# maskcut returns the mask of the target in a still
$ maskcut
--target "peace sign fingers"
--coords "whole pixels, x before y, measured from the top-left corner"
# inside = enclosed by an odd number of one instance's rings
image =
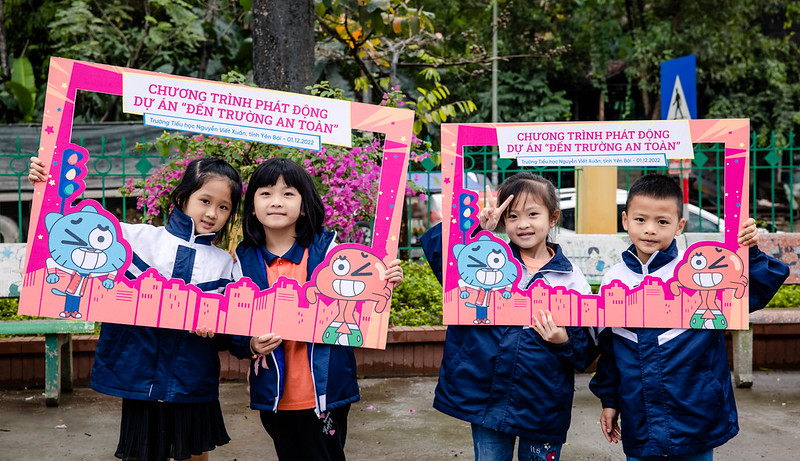
[[[485,190],[486,206],[481,211],[479,215],[480,224],[482,229],[492,231],[496,228],[502,215],[513,200],[514,196],[510,195],[498,208],[496,199],[492,194],[490,187],[487,185]]]
[[[498,220],[500,216],[502,216],[507,207],[510,206],[510,205],[514,198],[514,195],[509,195],[503,203],[498,207],[496,211]]]

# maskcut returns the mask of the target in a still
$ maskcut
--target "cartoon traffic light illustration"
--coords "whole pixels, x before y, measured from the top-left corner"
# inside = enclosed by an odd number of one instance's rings
[[[58,195],[62,198],[61,213],[64,213],[65,204],[71,202],[71,198],[78,194],[82,189],[79,181],[85,176],[87,172],[85,166],[87,156],[85,153],[78,150],[68,148],[63,151],[61,168],[58,186]]]
[[[459,228],[463,235],[463,242],[467,242],[466,236],[470,229],[475,224],[475,220],[471,216],[477,211],[472,205],[474,198],[472,194],[464,192],[459,195]]]

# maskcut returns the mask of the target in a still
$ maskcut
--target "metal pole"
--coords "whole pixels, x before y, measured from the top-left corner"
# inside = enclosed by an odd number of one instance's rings
[[[497,101],[498,93],[498,56],[497,37],[498,33],[497,16],[497,5],[499,0],[494,0],[492,11],[492,27],[493,31],[492,44],[492,108],[491,120],[493,124],[498,122],[498,105]],[[492,180],[493,184],[498,184],[497,161],[497,155],[493,154],[491,157]]]
[[[492,46],[492,111],[491,119],[492,123],[497,123],[498,119],[497,88],[498,90],[498,63],[497,56],[498,52],[497,41],[497,34],[498,30],[497,23],[497,4],[498,0],[493,0],[493,10],[492,27],[493,31]]]

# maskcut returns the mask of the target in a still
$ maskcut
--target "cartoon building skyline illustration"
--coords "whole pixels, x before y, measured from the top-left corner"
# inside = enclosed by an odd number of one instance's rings
[[[101,280],[94,280],[88,285],[81,307],[86,313],[85,320],[189,330],[205,327],[219,333],[249,335],[259,335],[274,331],[285,338],[310,342],[318,340],[339,310],[335,302],[323,297],[313,304],[297,298],[301,288],[296,281],[281,277],[269,290],[260,290],[253,282],[246,278],[229,285],[224,295],[203,292],[176,279],[166,279],[151,268],[135,280],[119,280],[113,289],[103,288]],[[36,315],[53,317],[63,308],[57,304],[58,297],[48,289],[42,290],[42,283],[47,274],[45,269],[25,273],[22,289],[33,299],[39,299],[40,311]],[[385,341],[385,328],[380,328],[381,318],[370,314],[375,303],[365,302],[356,309],[355,316],[362,330],[370,332],[364,336],[364,346],[378,348],[382,337]],[[92,305],[106,305],[113,304],[114,309],[91,309]],[[67,277],[54,286],[69,283]]]
[[[647,276],[637,288],[628,288],[619,281],[614,281],[595,295],[585,295],[560,287],[550,287],[541,281],[534,282],[524,296],[515,296],[507,300],[498,293],[493,293],[488,315],[494,325],[509,325],[532,324],[533,317],[539,318],[539,311],[550,311],[556,324],[589,327],[620,326],[634,328],[640,327],[663,328],[691,328],[691,319],[701,302],[699,294],[682,292],[678,295],[671,295],[667,282]],[[465,300],[460,300],[456,289],[445,294],[446,299],[454,300],[459,299],[457,316],[445,315],[444,324],[458,324],[464,318],[469,319],[474,317],[474,309],[466,305]],[[734,302],[742,302],[734,297],[734,290],[723,290],[721,302],[723,314],[729,318],[734,310]],[[731,319],[731,327],[740,325],[743,319]]]

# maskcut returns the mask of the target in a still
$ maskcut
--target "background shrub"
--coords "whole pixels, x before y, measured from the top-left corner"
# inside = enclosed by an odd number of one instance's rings
[[[390,320],[391,324],[398,326],[442,325],[442,287],[426,262],[404,261],[402,265],[404,272],[404,282],[393,292]]]
[[[0,320],[18,320],[33,319],[37,317],[22,315],[17,314],[19,298],[0,298]]]
[[[774,298],[770,301],[766,307],[771,308],[795,308],[800,307],[800,285],[783,285],[778,291]]]

